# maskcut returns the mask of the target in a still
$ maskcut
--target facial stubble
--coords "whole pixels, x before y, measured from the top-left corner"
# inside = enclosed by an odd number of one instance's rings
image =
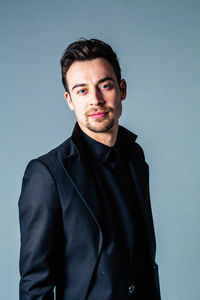
[[[94,112],[96,112],[99,110],[93,110],[89,112],[85,113],[86,123],[86,127],[91,131],[97,133],[104,133],[110,130],[114,125],[114,118],[109,118],[109,114],[111,114],[113,113],[113,109],[111,108],[109,108],[109,110],[106,108],[101,108],[101,112],[102,111],[108,112],[108,116],[102,118],[96,119],[92,119],[91,121],[91,117],[89,115]]]

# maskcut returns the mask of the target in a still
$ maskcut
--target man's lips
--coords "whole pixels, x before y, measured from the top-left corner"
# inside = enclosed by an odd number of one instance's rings
[[[91,117],[95,119],[100,118],[106,117],[105,116],[109,113],[107,112],[96,112],[89,114],[89,117]]]

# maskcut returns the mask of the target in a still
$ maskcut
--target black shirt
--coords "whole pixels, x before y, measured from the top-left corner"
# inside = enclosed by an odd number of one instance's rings
[[[121,140],[120,129],[119,129],[115,147],[109,147],[92,139],[82,131],[82,137],[84,144],[85,154],[89,163],[90,170],[94,180],[95,186],[97,192],[96,197],[99,202],[100,212],[100,224],[103,235],[103,246],[95,274],[95,276],[92,280],[89,291],[88,300],[103,300],[131,299],[144,299],[138,295],[141,294],[141,281],[144,288],[144,272],[146,267],[147,249],[146,245],[144,228],[138,204],[137,196],[128,165],[128,160],[130,147],[128,141]],[[135,290],[130,294],[130,287]],[[102,296],[102,288],[104,291],[104,296]]]

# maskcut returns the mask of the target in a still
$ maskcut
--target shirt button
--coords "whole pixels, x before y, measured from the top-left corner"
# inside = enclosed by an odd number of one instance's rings
[[[129,288],[129,294],[133,294],[133,293],[135,289],[134,285],[130,285]]]

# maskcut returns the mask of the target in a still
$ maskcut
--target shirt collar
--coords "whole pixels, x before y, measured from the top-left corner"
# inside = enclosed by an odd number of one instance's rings
[[[103,162],[106,162],[108,159],[110,153],[113,147],[110,147],[95,140],[90,137],[84,132],[80,129],[82,134],[82,138],[85,146],[86,147],[86,151],[89,151],[90,154],[97,159]]]
[[[116,142],[114,146],[110,147],[97,141],[93,139],[84,132],[83,132],[79,126],[78,127],[79,131],[81,135],[82,140],[86,149],[92,156],[101,161],[105,163],[106,162],[114,155],[111,154],[115,153],[114,156],[115,158],[116,154],[115,156],[116,152],[118,157],[121,155],[125,157],[129,157],[130,145],[131,141],[132,143],[132,138],[131,133],[134,137],[134,135],[127,130],[120,126],[119,127]],[[128,132],[125,134],[124,130]]]

